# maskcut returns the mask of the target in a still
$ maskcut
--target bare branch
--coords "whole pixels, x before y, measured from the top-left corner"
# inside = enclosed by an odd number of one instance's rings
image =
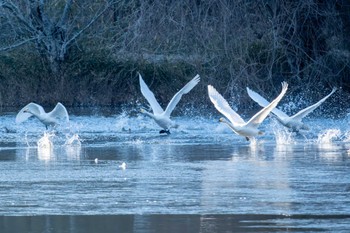
[[[14,49],[21,46],[26,44],[32,41],[37,40],[37,37],[32,38],[28,39],[27,39],[20,42],[14,44],[10,46],[2,48],[0,48],[0,51],[5,51],[9,50]]]
[[[72,3],[72,0],[67,0],[66,4],[65,5],[64,10],[61,17],[60,21],[58,23],[59,27],[60,26],[64,25],[67,19],[69,11],[70,11]]]
[[[93,19],[91,19],[89,23],[79,31],[73,35],[70,39],[64,42],[61,48],[60,55],[60,57],[63,57],[66,52],[67,47],[74,41],[85,31],[99,18],[102,16],[111,5],[111,4],[108,3],[103,10],[96,15],[95,16]]]

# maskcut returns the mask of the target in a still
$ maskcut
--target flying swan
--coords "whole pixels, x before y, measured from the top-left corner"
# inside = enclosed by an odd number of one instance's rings
[[[155,98],[154,94],[152,92],[148,87],[142,78],[141,74],[139,74],[139,79],[141,91],[143,95],[146,99],[152,108],[153,114],[146,111],[147,110],[141,109],[142,113],[154,119],[155,122],[163,129],[158,133],[165,133],[170,134],[170,128],[176,128],[179,126],[170,119],[170,115],[180,100],[183,94],[187,94],[194,87],[198,84],[200,80],[200,76],[198,74],[188,83],[179,91],[175,94],[169,103],[165,111],[164,111]]]
[[[285,94],[289,85],[285,82],[282,82],[282,90],[280,94],[272,102],[257,113],[247,122],[246,122],[230,107],[228,103],[217,91],[212,85],[208,85],[208,91],[209,97],[211,101],[214,105],[217,110],[226,117],[229,121],[223,118],[220,118],[220,122],[227,124],[233,131],[235,133],[239,135],[244,136],[248,141],[250,137],[253,137],[264,133],[258,129],[258,127],[273,109],[274,109]]]
[[[43,107],[35,103],[29,103],[29,104],[22,108],[19,112],[16,117],[16,123],[19,124],[25,121],[32,116],[34,116],[40,120],[46,127],[47,130],[49,126],[54,126],[58,124],[60,119],[64,119],[68,122],[69,121],[69,117],[68,113],[66,109],[61,103],[57,103],[55,107],[51,112],[47,113],[44,111]]]
[[[272,112],[276,117],[279,122],[286,127],[292,129],[292,130],[297,132],[300,130],[309,130],[309,127],[302,122],[302,118],[306,117],[306,116],[318,107],[337,90],[337,88],[333,88],[330,94],[329,94],[316,103],[306,108],[299,111],[299,112],[292,116],[288,116],[287,114],[276,108],[273,109]],[[247,87],[248,94],[251,98],[252,99],[261,106],[264,107],[270,104],[268,101],[257,93],[248,88]]]

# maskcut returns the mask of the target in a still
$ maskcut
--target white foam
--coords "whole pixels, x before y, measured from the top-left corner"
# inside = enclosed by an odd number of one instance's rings
[[[81,146],[81,141],[78,134],[74,134],[73,136],[67,138],[66,143],[65,141],[65,145],[74,146]]]
[[[49,133],[45,132],[43,136],[43,137],[40,138],[37,143],[38,148],[51,148],[53,147],[53,143],[52,143],[51,139],[54,135],[53,133]]]
[[[53,154],[53,144],[51,140],[51,139],[54,135],[55,134],[45,132],[43,136],[38,140],[37,145],[38,155],[38,159],[43,160],[49,160],[54,157]]]
[[[329,144],[333,142],[333,140],[334,140],[340,137],[341,133],[342,132],[338,129],[328,129],[318,135],[317,143],[322,144]]]

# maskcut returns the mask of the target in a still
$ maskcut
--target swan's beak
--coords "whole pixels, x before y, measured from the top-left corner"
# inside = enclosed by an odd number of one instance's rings
[[[263,135],[265,133],[261,131],[260,132],[259,130],[258,135]]]

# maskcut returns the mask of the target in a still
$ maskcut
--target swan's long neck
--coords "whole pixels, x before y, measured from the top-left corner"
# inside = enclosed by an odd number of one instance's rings
[[[40,120],[42,119],[40,115],[40,114],[37,113],[29,110],[24,111],[31,114]]]
[[[238,134],[237,131],[238,130],[234,127],[235,126],[226,120],[222,118],[221,117],[220,122],[224,123],[236,133]]]
[[[150,113],[143,109],[141,109],[141,113],[145,114],[146,115],[151,118],[155,119],[155,118],[154,114]]]

